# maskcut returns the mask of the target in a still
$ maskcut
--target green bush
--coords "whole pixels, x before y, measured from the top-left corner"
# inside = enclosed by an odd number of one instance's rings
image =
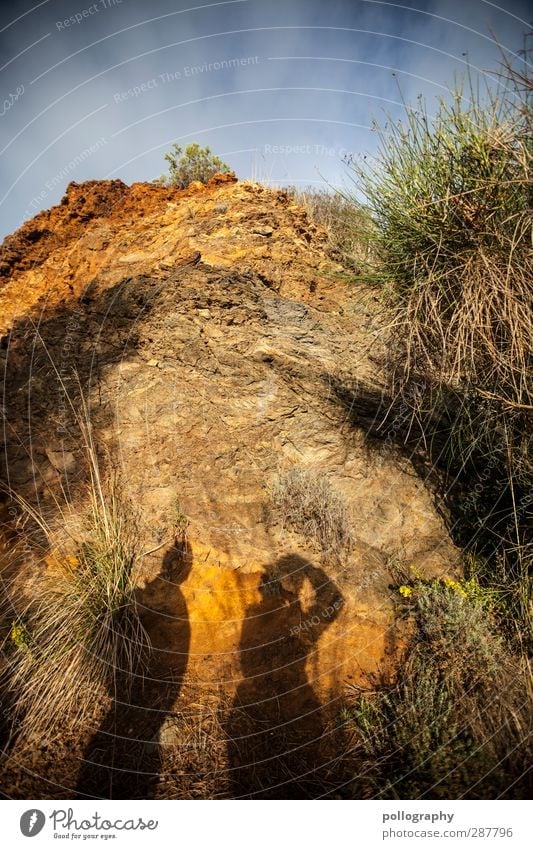
[[[164,157],[169,164],[169,174],[160,178],[158,182],[166,185],[186,188],[192,181],[199,181],[205,183],[217,173],[227,173],[231,170],[221,159],[213,155],[209,147],[201,148],[197,143],[189,144],[183,152],[182,147],[175,143],[170,151]]]
[[[493,601],[476,583],[449,581],[415,581],[413,585],[399,588],[413,625],[413,635],[405,658],[398,668],[396,680],[355,698],[347,723],[354,733],[355,744],[363,760],[361,777],[354,786],[354,793],[385,798],[493,798],[497,795],[520,796],[527,793],[524,777],[531,754],[528,742],[528,730],[532,719],[527,692],[531,685],[529,674],[509,651],[494,627],[491,611]]]
[[[408,370],[430,370],[433,376],[448,384],[472,383],[488,396],[504,400],[509,406],[528,403],[527,369],[530,355],[530,300],[533,265],[531,250],[531,141],[527,132],[527,114],[514,103],[488,94],[484,100],[471,89],[467,98],[461,89],[454,91],[450,101],[441,100],[436,116],[431,120],[422,101],[417,109],[406,109],[406,124],[393,124],[390,132],[380,132],[381,146],[376,165],[359,172],[375,225],[376,246],[381,262],[382,280],[397,312],[397,329],[401,330]]]

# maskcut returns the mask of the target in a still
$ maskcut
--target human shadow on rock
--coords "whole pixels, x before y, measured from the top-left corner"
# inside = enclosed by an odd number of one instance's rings
[[[322,746],[325,724],[321,703],[306,673],[307,660],[316,652],[319,639],[339,614],[344,600],[340,591],[323,570],[296,554],[288,554],[267,567],[260,586],[261,600],[246,609],[239,646],[243,678],[238,687],[227,726],[231,795],[235,798],[313,798],[320,795],[325,769]],[[309,605],[301,603],[305,592],[310,586],[312,599]]]
[[[160,574],[138,593],[138,601],[142,620],[150,639],[152,647],[148,668],[145,674],[135,676],[133,684],[126,678],[118,679],[112,703],[100,726],[86,748],[75,791],[80,799],[87,796],[111,799],[154,799],[163,766],[160,733],[168,717],[172,716],[175,703],[180,693],[187,665],[190,640],[190,627],[186,603],[181,587],[189,575],[192,564],[192,555],[189,543],[185,538],[176,542],[165,554]]]

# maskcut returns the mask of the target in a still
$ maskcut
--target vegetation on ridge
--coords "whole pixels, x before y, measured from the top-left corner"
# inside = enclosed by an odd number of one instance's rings
[[[160,177],[156,182],[163,185],[175,186],[179,188],[186,188],[192,181],[199,181],[205,183],[217,173],[227,173],[231,170],[228,165],[212,153],[209,147],[201,148],[198,143],[192,143],[184,149],[175,142],[171,150],[165,154],[164,158],[168,163],[169,173]]]

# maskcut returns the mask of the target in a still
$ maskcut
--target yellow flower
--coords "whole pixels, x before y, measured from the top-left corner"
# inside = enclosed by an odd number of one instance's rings
[[[449,577],[444,577],[443,582],[445,586],[464,597],[468,596],[461,583]]]
[[[410,564],[409,567],[410,572],[414,579],[418,580],[422,580],[423,576],[420,567],[415,564]]]
[[[26,630],[23,625],[19,625],[13,622],[11,627],[10,636],[11,640],[18,648],[23,650],[27,650],[28,646],[28,635]]]
[[[402,596],[406,598],[412,595],[413,590],[412,589],[412,588],[406,585],[403,585],[399,587],[399,591]]]

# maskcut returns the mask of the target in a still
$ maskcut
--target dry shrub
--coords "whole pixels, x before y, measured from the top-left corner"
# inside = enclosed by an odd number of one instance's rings
[[[529,308],[532,290],[531,217],[531,144],[523,126],[528,117],[512,103],[488,93],[485,101],[472,89],[466,97],[460,88],[449,101],[441,100],[436,117],[431,121],[422,102],[406,113],[406,126],[394,123],[390,132],[381,136],[381,150],[373,170],[360,173],[375,225],[376,246],[381,262],[382,279],[396,311],[395,336],[400,339],[404,356],[403,379],[413,371],[430,373],[434,379],[453,386],[467,382],[512,406],[528,404],[528,368],[531,364],[531,314]]]
[[[333,489],[326,476],[298,467],[293,467],[289,471],[279,474],[270,485],[269,493],[274,509],[274,513],[282,528],[289,527],[301,534],[322,551],[323,556],[340,561],[350,552],[353,542],[353,532],[348,508],[341,494]]]

